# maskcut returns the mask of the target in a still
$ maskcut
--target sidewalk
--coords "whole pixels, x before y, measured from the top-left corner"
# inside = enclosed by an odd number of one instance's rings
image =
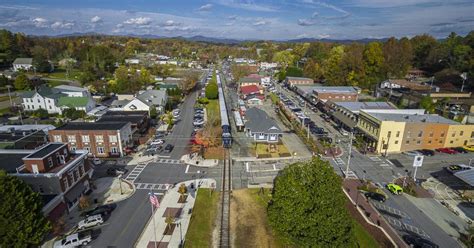
[[[218,165],[219,160],[215,159],[204,159],[196,154],[186,154],[181,157],[181,161],[188,165],[191,165],[199,167],[213,167]]]
[[[133,185],[129,182],[123,179],[121,180],[117,177],[104,177],[94,181],[95,188],[92,193],[88,196],[90,204],[88,210],[94,209],[95,207],[103,205],[116,203],[127,199],[135,193],[135,189]],[[65,213],[64,218],[65,226],[63,234],[70,234],[76,231],[76,227],[79,221],[83,220],[85,217],[80,215],[83,211],[77,205],[69,214]],[[56,237],[54,237],[43,244],[41,247],[46,248],[52,247]]]
[[[156,248],[176,247],[180,247],[181,241],[184,241],[191,217],[196,195],[196,191],[190,188],[190,183],[201,185],[202,188],[209,188],[212,184],[216,184],[215,180],[211,179],[203,179],[199,180],[191,180],[176,184],[176,187],[169,189],[161,200],[159,208],[155,208],[155,212],[148,222],[135,245],[135,247],[142,248],[154,248],[156,240]],[[167,225],[165,221],[167,216],[173,216],[175,219],[175,226],[171,235],[164,235],[164,232]],[[180,196],[178,192],[179,187],[183,183],[188,187],[188,196],[185,203],[178,203]]]
[[[352,204],[356,205],[358,210],[365,218],[368,223],[373,226],[377,226],[380,230],[384,232],[387,237],[399,247],[403,248],[408,247],[407,245],[398,234],[373,206],[366,199],[364,195],[358,191],[357,187],[361,185],[360,180],[347,179],[343,181],[343,186],[344,192],[351,200]]]

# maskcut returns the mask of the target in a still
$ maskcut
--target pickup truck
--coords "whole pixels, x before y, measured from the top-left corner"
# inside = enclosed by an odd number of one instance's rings
[[[77,247],[82,245],[86,245],[92,241],[92,237],[90,232],[78,232],[80,233],[75,233],[68,236],[61,240],[56,241],[53,246],[55,248],[70,248]]]

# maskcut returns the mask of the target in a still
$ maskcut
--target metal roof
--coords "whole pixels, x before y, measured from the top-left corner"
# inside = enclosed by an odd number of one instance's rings
[[[366,112],[370,115],[382,121],[406,122],[409,123],[437,123],[455,125],[462,125],[459,123],[454,121],[435,114],[424,114],[420,115],[416,114],[409,115],[411,114],[402,114],[388,113],[384,113]]]
[[[474,186],[474,169],[471,169],[469,170],[460,171],[455,173],[454,172],[454,177],[455,176],[471,186]]]
[[[360,109],[396,109],[394,106],[387,102],[334,102],[334,104],[350,111],[354,113],[358,113]]]

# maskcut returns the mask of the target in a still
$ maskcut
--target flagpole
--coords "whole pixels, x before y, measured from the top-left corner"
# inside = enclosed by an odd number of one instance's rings
[[[152,212],[153,230],[155,240],[154,243],[154,247],[157,248],[157,244],[156,229],[155,221],[154,216],[154,207],[152,202],[150,201],[151,208]],[[150,190],[150,196],[155,197],[152,190]]]

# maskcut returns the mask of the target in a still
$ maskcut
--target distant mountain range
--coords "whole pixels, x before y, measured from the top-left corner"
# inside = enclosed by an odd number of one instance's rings
[[[179,36],[173,37],[154,35],[143,35],[131,34],[113,35],[103,34],[92,32],[86,33],[79,33],[63,34],[52,36],[55,37],[66,37],[89,36],[116,36],[135,37],[151,39],[180,39],[190,41],[199,42],[203,42],[221,44],[239,44],[245,42],[265,41],[264,40],[250,39],[244,39],[242,40],[238,39],[222,38],[208,37],[199,35],[197,36],[185,37]],[[344,44],[356,42],[361,43],[368,43],[374,41],[385,41],[389,38],[374,39],[370,38],[358,39],[332,39],[302,38],[297,39],[279,40],[271,40],[269,41],[285,43],[286,42],[294,43],[313,42],[343,43]]]

